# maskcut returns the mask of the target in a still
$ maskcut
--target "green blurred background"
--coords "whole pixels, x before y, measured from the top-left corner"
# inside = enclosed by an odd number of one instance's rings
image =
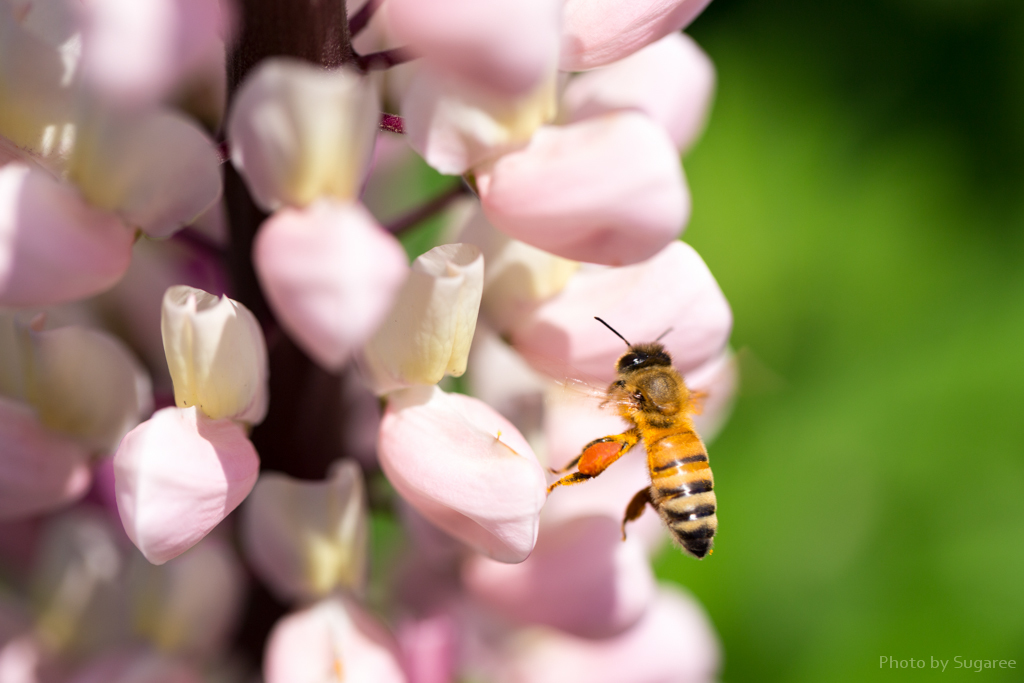
[[[699,563],[671,549],[658,559],[659,574],[688,586],[705,603],[726,648],[723,681],[842,681],[973,676],[980,680],[1024,680],[1024,271],[1024,3],[1019,0],[716,0],[689,31],[715,60],[720,80],[708,132],[684,162],[694,198],[694,217],[684,237],[703,255],[732,304],[744,386],[731,421],[711,449],[720,509],[720,532],[714,557]],[[879,657],[951,660],[945,671],[879,668]],[[1017,670],[953,671],[953,658],[1017,660]]]

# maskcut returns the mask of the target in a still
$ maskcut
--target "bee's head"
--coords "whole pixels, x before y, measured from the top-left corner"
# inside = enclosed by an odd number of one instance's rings
[[[657,343],[631,345],[626,353],[618,360],[616,369],[620,373],[630,373],[642,368],[658,366],[671,366],[672,362],[670,357],[661,344]]]

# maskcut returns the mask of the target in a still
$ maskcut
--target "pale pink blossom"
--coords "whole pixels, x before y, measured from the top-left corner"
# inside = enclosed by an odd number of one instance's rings
[[[675,147],[663,129],[641,113],[622,111],[560,127],[543,127],[536,132],[523,150],[507,154],[490,165],[477,170],[477,183],[484,212],[494,227],[519,240],[568,259],[613,265],[633,264],[651,257],[681,233],[690,213],[690,201]]]
[[[458,626],[449,615],[442,613],[416,620],[410,619],[403,621],[399,627],[397,635],[400,643],[404,668],[409,678],[409,683],[450,683],[455,680],[459,642]]]
[[[365,346],[359,363],[370,387],[380,395],[408,386],[435,384],[446,375],[461,376],[465,371],[478,313],[484,278],[484,263],[478,247],[468,244],[449,244],[436,247],[416,259],[384,322]]]
[[[707,117],[715,87],[715,71],[711,60],[689,35],[673,33],[617,62],[571,78],[562,95],[559,120],[570,123],[601,115],[611,111],[630,109],[641,111],[663,127],[679,149],[686,151],[702,132]]]
[[[546,485],[544,474],[530,446],[512,424],[478,399],[458,394],[448,394],[435,387],[417,387],[392,393],[381,425],[379,452],[381,465],[389,480],[407,502],[432,523],[478,551],[502,562],[521,562],[531,553],[537,537],[539,513],[545,497]]]
[[[75,500],[84,493],[91,479],[89,466],[93,455],[112,452],[123,435],[151,410],[152,400],[148,377],[122,342],[105,333],[77,326],[44,330],[42,316],[26,327],[9,316],[0,316],[0,497],[0,517],[11,518],[50,510]]]
[[[243,427],[229,419],[212,420],[194,406],[185,409],[167,408],[156,412],[153,417],[133,430],[123,439],[115,457],[115,483],[118,509],[127,535],[151,563],[161,564],[185,551],[204,537],[249,495],[258,475],[259,458]]]
[[[642,619],[632,628],[620,635],[604,639],[581,638],[549,629],[538,629],[522,633],[510,646],[507,659],[494,679],[500,683],[648,683],[701,683],[714,681],[720,665],[719,644],[706,614],[693,598],[678,589],[663,586]]]
[[[142,3],[131,0],[92,0],[82,4],[82,69],[85,80],[108,97],[112,97],[126,104],[154,101],[166,96],[180,80],[200,65],[206,56],[228,37],[231,23],[230,4],[219,0],[148,0]]]
[[[567,71],[578,71],[595,68],[624,58],[645,46],[687,26],[711,0],[564,0],[560,68]]]
[[[247,585],[245,573],[231,547],[224,539],[211,534],[189,551],[160,566],[149,564],[140,554],[132,554],[128,569],[128,587],[130,592],[131,616],[134,633],[143,637],[162,653],[197,661],[208,661],[222,652],[239,620]]]
[[[336,370],[346,362],[353,351],[366,342],[383,320],[409,272],[405,253],[395,238],[382,229],[361,204],[322,199],[303,209],[280,209],[260,227],[253,249],[253,259],[264,290],[282,325],[307,353],[325,368]]]
[[[246,555],[256,572],[276,595],[287,601],[309,601],[322,598],[339,589],[361,590],[365,581],[368,538],[366,496],[359,467],[353,461],[340,461],[329,479],[322,481],[301,481],[280,473],[270,472],[263,473],[243,508],[242,534]]]
[[[44,643],[32,633],[27,632],[0,643],[0,681],[7,683],[58,683],[61,679],[62,669]]]
[[[643,544],[635,538],[622,542],[619,520],[606,516],[581,517],[559,524],[543,526],[534,551],[524,562],[514,565],[504,564],[478,556],[467,559],[462,576],[469,595],[517,623],[546,625],[586,638],[604,638],[619,634],[633,626],[649,607],[655,592],[654,579]]]
[[[0,168],[0,304],[8,306],[41,306],[65,302],[91,295],[109,288],[119,280],[129,266],[134,232],[115,215],[90,206],[69,186],[56,180],[43,170],[19,163],[12,163]]]
[[[90,462],[91,454],[88,448],[69,437],[52,432],[43,426],[34,411],[23,403],[0,396],[0,514],[0,519],[10,519],[27,516],[56,508],[71,502],[84,495],[91,481]]]
[[[377,620],[352,601],[338,596],[324,600],[305,610],[288,615],[276,624],[270,635],[265,652],[263,672],[266,683],[322,683],[335,680],[354,681],[372,681],[376,683],[404,683],[407,679],[401,667],[396,640]]]
[[[478,87],[515,95],[530,91],[548,77],[558,59],[560,36],[559,30],[561,6],[559,0],[495,0],[486,4],[469,0],[438,0],[428,3],[412,0],[391,0],[385,5],[389,28],[396,40],[414,54],[423,58],[433,70],[455,76]]]
[[[579,271],[559,294],[541,305],[511,336],[514,347],[539,369],[550,374],[572,375],[574,370],[601,383],[610,383],[615,377],[615,361],[627,350],[624,342],[592,319],[599,315],[633,343],[650,342],[672,328],[661,341],[671,356],[677,369],[685,373],[707,362],[724,350],[731,329],[732,317],[728,303],[709,269],[693,248],[683,242],[673,241],[650,260],[623,268],[588,267]]]

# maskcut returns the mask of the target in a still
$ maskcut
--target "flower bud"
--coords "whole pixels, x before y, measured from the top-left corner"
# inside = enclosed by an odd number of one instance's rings
[[[450,244],[436,247],[415,260],[408,278],[399,293],[391,312],[365,348],[362,363],[367,378],[379,395],[406,386],[436,384],[446,373],[457,377],[464,373],[477,319],[484,279],[484,263],[479,248],[468,244]]]
[[[339,588],[360,589],[365,578],[367,550],[366,496],[359,467],[351,461],[341,461],[329,480],[320,482],[300,481],[280,473],[268,472],[261,476],[243,509],[242,530],[246,554],[256,571],[272,590],[284,600],[308,600],[322,598]]]
[[[161,327],[166,357],[173,384],[176,404],[182,408],[196,406],[205,416],[215,419],[227,418],[251,424],[259,423],[266,415],[268,400],[268,357],[263,335],[255,318],[247,308],[227,297],[217,297],[189,286],[175,286],[168,289],[163,300]]]
[[[325,70],[295,59],[276,58],[266,60],[249,75],[236,94],[228,123],[228,134],[232,144],[232,161],[246,180],[256,202],[269,212],[285,205],[303,207],[320,197],[331,197],[345,201],[357,198],[371,156],[379,114],[378,96],[371,80],[345,69]]]

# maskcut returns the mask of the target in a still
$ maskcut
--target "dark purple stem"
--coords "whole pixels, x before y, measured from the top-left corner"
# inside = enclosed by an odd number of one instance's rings
[[[393,48],[386,50],[372,53],[365,55],[356,55],[356,65],[363,72],[378,70],[385,70],[409,61],[414,57],[404,48]]]
[[[377,10],[383,2],[383,0],[368,0],[349,20],[348,27],[350,36],[354,36],[361,32],[368,24]]]
[[[391,233],[397,235],[441,211],[458,197],[471,194],[469,187],[463,182],[459,182],[450,189],[428,201],[428,202],[393,221],[384,227]]]
[[[382,113],[379,126],[380,130],[400,134],[405,134],[404,121],[400,116],[384,113]]]

